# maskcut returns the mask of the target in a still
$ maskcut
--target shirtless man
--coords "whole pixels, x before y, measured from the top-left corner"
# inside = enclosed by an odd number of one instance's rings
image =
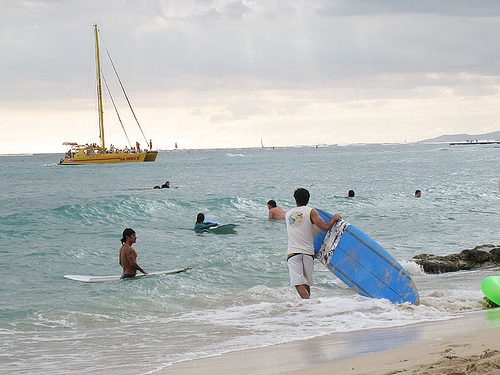
[[[267,204],[269,211],[269,219],[285,219],[286,214],[284,210],[278,207],[277,206],[276,202],[273,200],[268,200]]]
[[[121,278],[122,279],[135,277],[137,271],[139,271],[146,275],[148,273],[141,268],[136,262],[137,256],[136,252],[132,246],[132,244],[136,243],[136,234],[134,230],[130,228],[126,228],[123,232],[123,235],[121,240],[122,244],[119,254],[119,263],[123,268],[123,272]]]

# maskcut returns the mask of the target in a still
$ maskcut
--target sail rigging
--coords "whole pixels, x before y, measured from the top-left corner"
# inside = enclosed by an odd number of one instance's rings
[[[99,37],[100,33],[96,24],[94,24],[95,43],[96,51],[96,83],[99,130],[100,145],[91,144],[81,145],[75,142],[64,142],[63,144],[71,146],[70,150],[66,153],[65,158],[61,160],[60,164],[66,165],[71,164],[91,164],[114,163],[132,162],[155,161],[158,151],[152,151],[152,141],[148,141],[134,111],[128,96],[107,48],[104,46],[107,54],[126,100],[137,125],[141,133],[150,149],[141,150],[139,142],[136,142],[136,147],[132,147],[130,140],[126,131],[114,99],[108,84],[102,73],[100,56],[99,51]],[[118,118],[130,147],[123,150],[116,150],[111,144],[111,149],[106,149],[105,136],[103,99],[103,82],[108,93]]]

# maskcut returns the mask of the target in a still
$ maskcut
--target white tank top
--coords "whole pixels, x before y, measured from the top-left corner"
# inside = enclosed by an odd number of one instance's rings
[[[312,255],[314,255],[313,233],[314,225],[311,221],[310,215],[312,208],[305,206],[300,206],[292,209],[286,213],[286,223],[288,235],[288,254],[301,253]]]

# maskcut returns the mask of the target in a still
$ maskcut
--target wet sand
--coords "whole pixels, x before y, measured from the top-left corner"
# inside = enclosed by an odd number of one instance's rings
[[[364,330],[345,333],[337,333],[315,338],[248,350],[231,352],[219,356],[177,363],[153,373],[157,375],[194,374],[215,375],[231,374],[262,375],[277,375],[370,374],[491,374],[500,373],[500,309],[465,314],[450,320],[422,323],[401,327]]]

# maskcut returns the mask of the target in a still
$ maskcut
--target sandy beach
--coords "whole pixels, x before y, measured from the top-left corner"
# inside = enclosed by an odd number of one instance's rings
[[[188,374],[220,375],[225,374],[285,374],[289,375],[356,374],[488,374],[500,373],[500,309],[465,314],[450,320],[415,324],[403,327],[363,330],[353,332],[332,334],[316,338],[249,350],[231,352],[219,356],[178,363],[156,372],[157,375]]]

